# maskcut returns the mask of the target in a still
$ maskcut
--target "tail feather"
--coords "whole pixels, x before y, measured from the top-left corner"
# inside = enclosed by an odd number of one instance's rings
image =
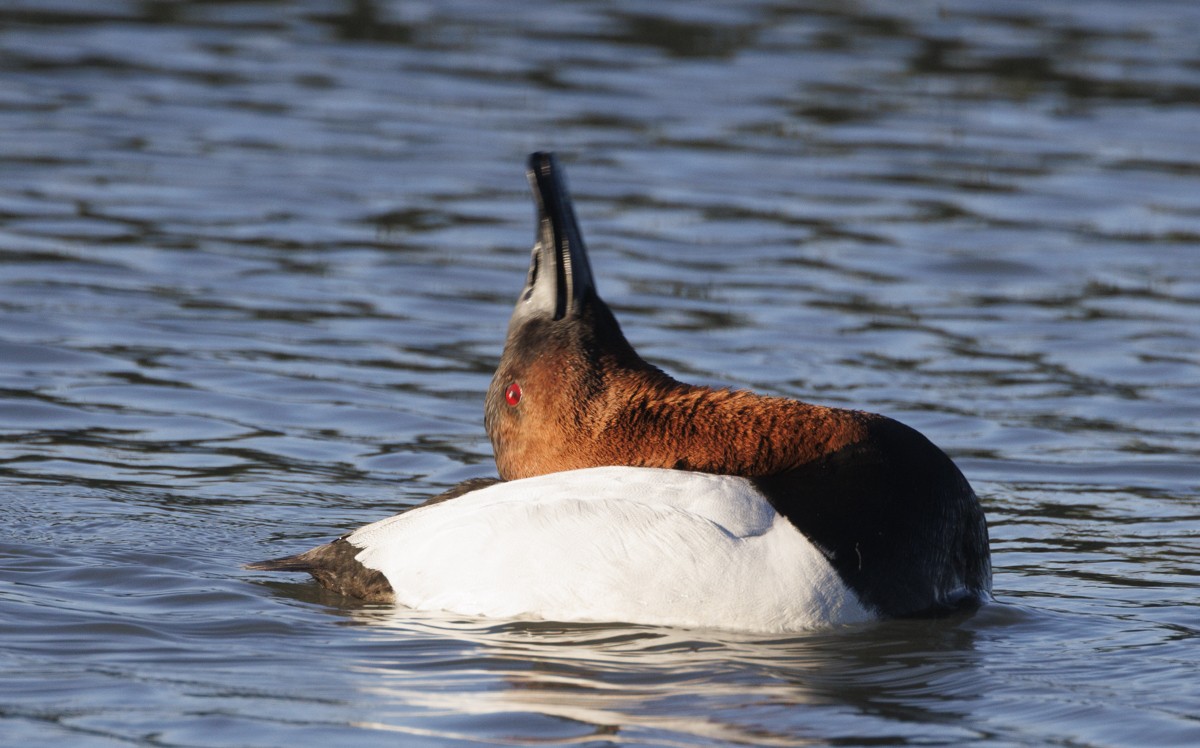
[[[299,572],[312,572],[313,564],[305,558],[305,553],[296,555],[266,560],[245,564],[243,568],[256,571]]]
[[[394,592],[386,577],[380,571],[366,567],[355,559],[362,550],[351,544],[344,537],[300,554],[245,564],[244,569],[255,571],[308,573],[321,585],[340,594],[373,602],[394,602]],[[427,500],[422,507],[450,500],[493,484],[501,482],[499,478],[475,478],[461,482],[442,493]]]
[[[355,558],[361,550],[343,538],[296,555],[246,564],[244,568],[256,571],[307,572],[321,585],[337,593],[371,602],[394,602],[394,595],[391,585],[380,571],[366,567]]]

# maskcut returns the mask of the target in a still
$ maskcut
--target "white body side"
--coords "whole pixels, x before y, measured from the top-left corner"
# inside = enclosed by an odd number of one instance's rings
[[[350,535],[347,541],[364,550],[356,558],[367,567],[382,571],[394,589],[396,602],[413,608],[501,618],[532,617],[564,621],[606,621],[779,633],[876,619],[844,583],[823,555],[745,479],[649,468],[606,467],[565,472],[498,484],[445,502],[418,508],[364,527]]]

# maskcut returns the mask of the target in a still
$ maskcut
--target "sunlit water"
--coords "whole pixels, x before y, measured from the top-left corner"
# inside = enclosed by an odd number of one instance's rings
[[[12,0],[0,10],[0,735],[5,745],[326,746],[466,743],[1164,745],[1200,744],[1200,4],[1188,2],[743,3],[726,10],[689,3],[155,2]],[[568,168],[601,290],[644,355],[681,378],[880,411],[918,427],[953,455],[983,498],[991,522],[997,603],[966,619],[896,623],[778,639],[621,626],[477,621],[348,604],[298,579],[242,572],[241,563],[302,549],[409,505],[464,478],[494,474],[481,402],[525,268],[534,225],[522,164],[533,149],[556,149]]]

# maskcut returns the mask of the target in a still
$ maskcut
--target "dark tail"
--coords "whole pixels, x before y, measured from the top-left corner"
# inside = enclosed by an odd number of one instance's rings
[[[362,551],[343,538],[296,555],[261,561],[246,564],[243,568],[254,571],[308,573],[323,586],[340,594],[374,602],[392,602],[394,598],[393,590],[387,579],[380,571],[366,567],[355,558]],[[426,506],[453,499],[502,481],[498,478],[475,478],[461,482],[442,493],[427,500],[420,506]]]
[[[324,587],[340,594],[372,602],[392,602],[394,598],[393,590],[387,579],[380,571],[366,567],[355,558],[362,550],[343,539],[339,539],[297,555],[245,564],[244,568],[248,570],[278,572],[307,572]]]
[[[266,560],[246,564],[242,567],[247,570],[262,571],[293,572],[312,572],[314,568],[312,561],[306,558],[307,554],[300,554],[291,556]]]

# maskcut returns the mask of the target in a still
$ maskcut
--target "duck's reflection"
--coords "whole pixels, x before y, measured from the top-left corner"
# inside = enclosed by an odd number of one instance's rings
[[[352,622],[388,635],[395,643],[395,657],[378,658],[378,650],[358,663],[362,691],[398,707],[368,726],[407,733],[478,738],[481,721],[500,742],[576,742],[613,735],[671,745],[708,741],[792,746],[829,738],[843,721],[846,736],[909,740],[934,723],[942,733],[977,735],[969,722],[970,704],[987,692],[988,681],[975,647],[978,637],[1011,619],[1012,612],[992,604],[973,616],[864,625],[779,638],[610,624],[558,624],[546,622],[484,622],[446,615],[383,607],[342,609]]]

